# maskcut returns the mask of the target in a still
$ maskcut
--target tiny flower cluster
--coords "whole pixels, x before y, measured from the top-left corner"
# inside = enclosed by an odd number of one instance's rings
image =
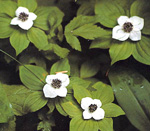
[[[68,86],[70,81],[68,75],[66,74],[64,74],[60,72],[55,75],[47,75],[46,80],[46,84],[45,84],[43,89],[44,95],[46,98],[54,98],[58,96],[62,97],[66,97],[67,93],[67,89],[66,86]]]

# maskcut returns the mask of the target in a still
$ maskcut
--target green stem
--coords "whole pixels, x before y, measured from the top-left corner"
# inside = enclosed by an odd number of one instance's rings
[[[14,60],[25,68],[31,73],[44,84],[45,84],[40,78],[29,69],[19,61],[4,51],[0,49],[0,51]]]

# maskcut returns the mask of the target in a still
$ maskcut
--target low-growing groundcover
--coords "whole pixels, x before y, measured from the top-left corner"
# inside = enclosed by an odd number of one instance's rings
[[[0,131],[79,131],[134,131],[138,130],[143,131],[150,131],[150,71],[150,25],[150,4],[149,0],[113,0],[22,0],[0,0],[0,50],[1,54],[0,61]]]

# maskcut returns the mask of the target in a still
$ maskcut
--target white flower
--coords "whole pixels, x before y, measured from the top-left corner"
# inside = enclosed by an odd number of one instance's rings
[[[129,37],[132,41],[136,41],[141,40],[141,30],[143,29],[144,25],[144,19],[137,16],[133,16],[129,18],[126,16],[120,16],[117,20],[117,21],[119,25],[115,26],[112,31],[112,38],[122,41],[124,41],[128,39]]]
[[[69,78],[67,74],[59,73],[55,74],[57,75],[48,75],[46,78],[46,83],[48,83],[44,86],[43,90],[44,94],[45,97],[50,98],[54,98],[58,96],[62,97],[66,97],[67,94],[67,90],[66,85],[67,87],[70,81]]]
[[[33,24],[33,19],[34,21],[37,17],[34,13],[30,12],[29,11],[27,8],[23,7],[18,7],[16,11],[17,12],[15,12],[17,17],[16,17],[12,19],[10,24],[13,25],[17,25],[22,28],[22,29],[27,30],[31,28]]]
[[[88,119],[93,118],[96,120],[100,120],[104,118],[105,112],[102,108],[100,108],[102,105],[101,101],[97,99],[93,99],[89,97],[84,97],[86,98],[82,98],[81,102],[81,106],[83,110],[84,108],[83,117],[84,119]]]

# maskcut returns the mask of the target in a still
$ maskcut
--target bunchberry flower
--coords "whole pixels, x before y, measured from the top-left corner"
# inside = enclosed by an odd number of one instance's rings
[[[17,12],[15,12],[17,17],[16,17],[12,19],[10,24],[13,25],[17,25],[23,29],[26,30],[30,29],[33,25],[33,19],[34,21],[37,17],[34,13],[30,12],[29,11],[27,8],[23,7],[18,7],[16,11]]]
[[[128,39],[129,37],[132,41],[136,41],[141,40],[141,30],[143,29],[144,25],[144,19],[137,16],[133,16],[129,18],[126,16],[120,16],[117,21],[119,25],[115,26],[112,31],[112,38],[122,41],[124,41]]]
[[[55,74],[57,75],[48,75],[46,78],[46,83],[43,89],[44,95],[46,98],[54,98],[58,96],[62,97],[66,97],[67,93],[67,90],[66,85],[67,87],[70,81],[69,78],[67,74],[59,73]]]
[[[105,112],[102,108],[100,108],[102,105],[101,101],[97,99],[93,99],[89,97],[84,97],[86,98],[82,98],[81,103],[81,108],[84,109],[83,114],[83,118],[85,119],[89,119],[94,118],[96,120],[100,120],[104,118]]]

